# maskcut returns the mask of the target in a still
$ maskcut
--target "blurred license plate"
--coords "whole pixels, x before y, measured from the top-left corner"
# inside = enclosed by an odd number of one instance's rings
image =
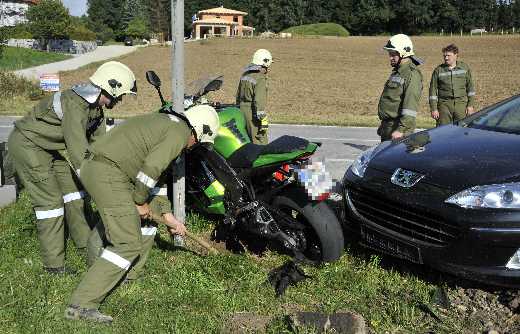
[[[362,242],[365,246],[399,258],[405,259],[412,262],[422,264],[422,260],[419,248],[415,246],[389,237],[369,228],[363,226],[361,229],[362,238]]]

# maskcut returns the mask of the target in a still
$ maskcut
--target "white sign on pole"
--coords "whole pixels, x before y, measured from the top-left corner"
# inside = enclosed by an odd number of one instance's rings
[[[40,87],[43,91],[52,92],[56,92],[60,90],[60,82],[59,75],[55,74],[44,74],[40,76]]]

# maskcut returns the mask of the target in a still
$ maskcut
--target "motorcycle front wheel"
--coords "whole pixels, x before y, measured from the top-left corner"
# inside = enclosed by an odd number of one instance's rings
[[[300,188],[292,188],[273,198],[272,205],[277,209],[302,224],[305,228],[302,230],[281,228],[287,233],[300,242],[303,247],[303,255],[310,260],[315,261],[332,262],[337,260],[341,257],[344,247],[344,237],[340,222],[332,210],[324,201],[320,202],[314,202],[310,200],[304,190]]]

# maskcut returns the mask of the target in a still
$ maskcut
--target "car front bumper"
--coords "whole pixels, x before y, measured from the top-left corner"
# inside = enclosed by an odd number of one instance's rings
[[[520,288],[520,269],[510,269],[505,266],[520,247],[520,212],[498,212],[487,210],[468,210],[445,204],[443,199],[448,197],[444,191],[425,185],[413,192],[383,182],[381,172],[373,171],[362,180],[348,171],[343,181],[344,217],[344,227],[358,238],[362,245],[380,252],[421,264],[462,277],[490,284]],[[364,197],[366,201],[355,200],[361,190],[372,195],[377,193],[377,198]],[[420,214],[413,212],[414,208],[419,208]],[[394,207],[387,203],[395,203]]]

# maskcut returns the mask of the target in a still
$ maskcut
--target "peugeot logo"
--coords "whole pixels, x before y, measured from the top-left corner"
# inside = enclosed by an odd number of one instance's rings
[[[406,170],[399,168],[397,169],[396,169],[391,178],[391,182],[396,185],[406,188],[410,188],[412,187],[420,181],[425,175],[420,174],[415,172]]]

